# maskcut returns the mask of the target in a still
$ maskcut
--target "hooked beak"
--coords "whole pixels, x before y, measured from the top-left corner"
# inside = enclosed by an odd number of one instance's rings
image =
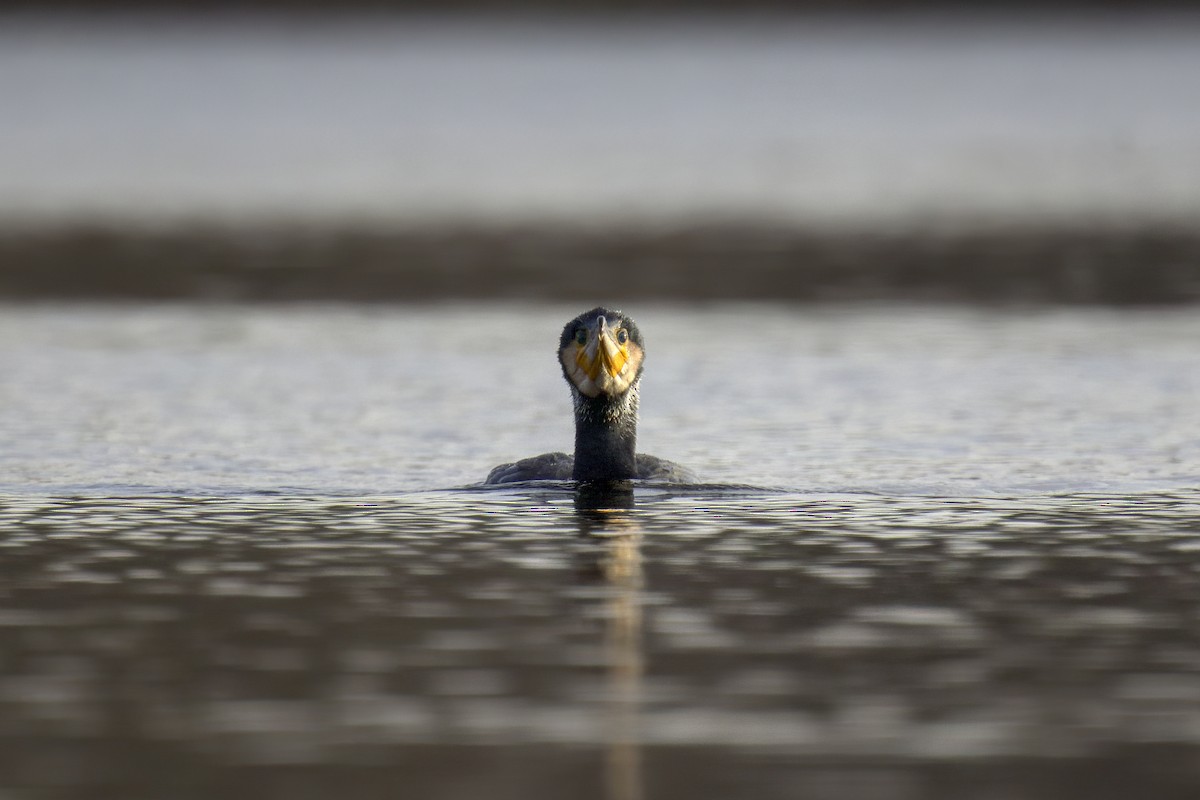
[[[576,367],[599,391],[609,394],[615,394],[619,392],[617,379],[621,374],[629,359],[628,350],[617,341],[615,333],[608,325],[605,317],[601,316],[598,320],[597,333],[589,339],[587,345],[579,348],[575,356]]]

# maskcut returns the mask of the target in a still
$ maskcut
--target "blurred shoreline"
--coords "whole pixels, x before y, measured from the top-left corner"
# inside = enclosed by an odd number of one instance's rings
[[[709,13],[639,16],[624,6],[609,16],[315,14],[136,16],[12,14],[0,37],[0,301],[161,299],[398,302],[464,298],[722,300],[1151,304],[1200,302],[1200,15],[1155,6],[1142,14],[1094,11],[974,15],[940,13],[921,3],[896,14],[717,16]]]
[[[115,301],[150,300],[386,303],[471,299],[509,299],[590,302],[600,298],[693,302],[735,300],[809,303],[891,301],[984,304],[1046,304],[1142,305],[1200,303],[1200,228],[1170,223],[1115,226],[1030,224],[934,228],[829,228],[724,222],[666,227],[541,225],[323,226],[282,225],[251,227],[204,225],[142,229],[85,225],[0,230],[0,301]]]

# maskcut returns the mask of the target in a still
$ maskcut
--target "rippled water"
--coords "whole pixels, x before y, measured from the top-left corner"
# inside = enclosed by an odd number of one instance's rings
[[[573,306],[517,307],[480,305],[390,309],[193,307],[3,308],[0,314],[0,491],[52,494],[242,494],[254,492],[363,495],[456,487],[478,482],[495,464],[539,452],[572,447],[570,399],[554,354],[561,325],[581,310]],[[630,308],[648,340],[639,449],[686,464],[706,483],[736,483],[811,491],[867,491],[903,494],[986,495],[1036,492],[1166,490],[1196,486],[1200,467],[1200,315],[1190,308],[1170,311],[950,311],[939,309],[818,310],[763,306],[716,306],[705,308]]]
[[[1192,797],[1200,788],[1200,356],[1200,314],[1161,313],[632,308],[648,340],[642,447],[692,466],[708,484],[581,500],[566,487],[471,488],[495,461],[570,444],[569,405],[551,352],[558,327],[575,309],[474,307],[375,310],[160,307],[156,309],[4,309],[0,337],[0,792],[15,797],[436,797],[1057,798]]]

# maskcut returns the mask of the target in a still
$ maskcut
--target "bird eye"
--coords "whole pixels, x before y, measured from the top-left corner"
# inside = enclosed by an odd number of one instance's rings
[[[587,341],[587,331],[583,328],[578,328],[575,333],[574,338],[575,342],[580,345],[585,345]]]
[[[620,329],[617,334],[617,341],[621,344],[625,344],[628,339],[628,335],[626,329]]]

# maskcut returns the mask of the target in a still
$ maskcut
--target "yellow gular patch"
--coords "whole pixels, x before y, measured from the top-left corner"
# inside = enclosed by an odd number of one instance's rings
[[[561,351],[560,358],[567,376],[575,387],[584,395],[590,397],[597,397],[600,393],[599,387],[595,384],[599,369],[598,359],[588,359],[586,348],[575,343],[571,343]]]
[[[582,374],[586,375],[589,380],[595,382],[599,374],[601,359],[595,357],[595,353],[589,354],[590,348],[576,345],[577,351],[575,358],[575,363],[577,367]]]
[[[560,359],[570,380],[583,395],[594,398],[604,394],[615,397],[628,390],[637,374],[642,356],[640,349],[631,342],[619,346],[613,339],[601,339],[600,341],[592,340],[587,346],[581,346],[574,342],[570,343],[560,352]]]
[[[611,338],[601,338],[600,342],[599,353],[604,366],[610,378],[616,378],[621,372],[628,360],[629,355],[627,345],[620,345]]]
[[[643,353],[640,347],[631,341],[621,348],[625,358],[621,365],[620,372],[620,377],[624,382],[624,389],[629,386],[637,375],[642,363]]]

